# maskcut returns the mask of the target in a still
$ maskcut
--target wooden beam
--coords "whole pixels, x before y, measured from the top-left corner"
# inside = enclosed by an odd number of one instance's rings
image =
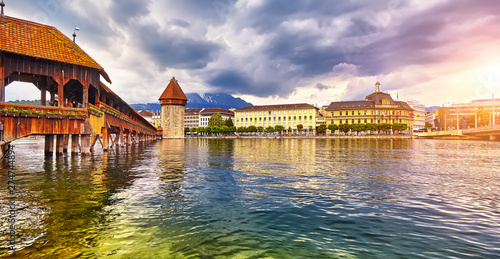
[[[46,89],[47,85],[45,81],[41,80],[43,81],[39,82],[39,86],[41,91],[41,104],[42,106],[46,106]]]
[[[71,144],[72,142],[71,148],[71,152],[72,154],[76,154],[78,153],[80,148],[79,141],[79,135],[77,134],[72,134],[71,137]]]
[[[0,103],[4,103],[5,101],[5,69],[4,67],[0,67]]]
[[[47,134],[49,135],[45,135],[45,155],[52,155],[54,150],[54,135],[52,134]]]
[[[87,155],[90,154],[90,135],[86,134],[87,135],[81,135],[81,152],[83,155]]]
[[[57,81],[58,83],[58,107],[64,107],[65,105],[64,88],[64,70],[62,70],[58,77],[59,77]]]
[[[103,145],[103,151],[107,151],[109,147],[109,138],[108,129],[107,127],[103,127],[101,131],[101,135],[103,139],[102,143]]]
[[[61,155],[65,152],[63,150],[64,142],[64,135],[62,134],[58,134],[56,138],[56,155]]]

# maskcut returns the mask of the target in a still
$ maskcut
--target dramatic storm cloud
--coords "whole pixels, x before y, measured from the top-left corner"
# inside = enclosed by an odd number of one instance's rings
[[[177,1],[139,0],[135,1],[99,0],[80,1],[74,0],[38,0],[12,1],[6,0],[6,15],[53,25],[70,37],[75,26],[80,27],[76,42],[106,69],[114,83],[110,87],[128,102],[155,102],[172,76],[176,77],[186,92],[221,92],[233,94],[256,104],[266,103],[304,102],[324,105],[331,101],[361,99],[372,91],[375,81],[381,81],[383,90],[405,99],[415,99],[427,105],[467,101],[478,98],[488,98],[500,85],[497,80],[500,73],[500,33],[496,26],[500,21],[500,3],[495,0],[436,0],[432,1],[392,0],[377,1],[365,0],[339,1],[231,0],[191,0]]]

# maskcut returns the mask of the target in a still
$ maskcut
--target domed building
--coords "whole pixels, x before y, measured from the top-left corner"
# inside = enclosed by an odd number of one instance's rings
[[[413,125],[413,110],[406,102],[393,100],[390,94],[381,91],[381,84],[377,81],[374,92],[366,96],[365,100],[332,102],[325,110],[326,112],[326,120],[327,124],[352,124],[359,123],[363,124],[370,123],[406,123],[408,126],[408,132],[411,132]]]

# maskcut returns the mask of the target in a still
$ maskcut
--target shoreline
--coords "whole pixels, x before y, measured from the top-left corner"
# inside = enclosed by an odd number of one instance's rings
[[[418,139],[418,136],[191,136],[189,137],[185,137],[185,139]]]

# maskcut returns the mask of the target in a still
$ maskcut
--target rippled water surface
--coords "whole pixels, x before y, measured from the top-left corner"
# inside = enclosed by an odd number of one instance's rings
[[[7,188],[7,162],[0,165],[0,192],[2,231],[0,256],[15,258],[93,258],[98,257],[121,258],[500,258],[500,142],[416,140],[318,139],[249,139],[226,140],[206,139],[165,140],[88,156],[43,157],[43,139],[15,142],[16,162],[16,253],[7,250],[8,238],[5,232],[9,227],[7,220],[9,199]]]

